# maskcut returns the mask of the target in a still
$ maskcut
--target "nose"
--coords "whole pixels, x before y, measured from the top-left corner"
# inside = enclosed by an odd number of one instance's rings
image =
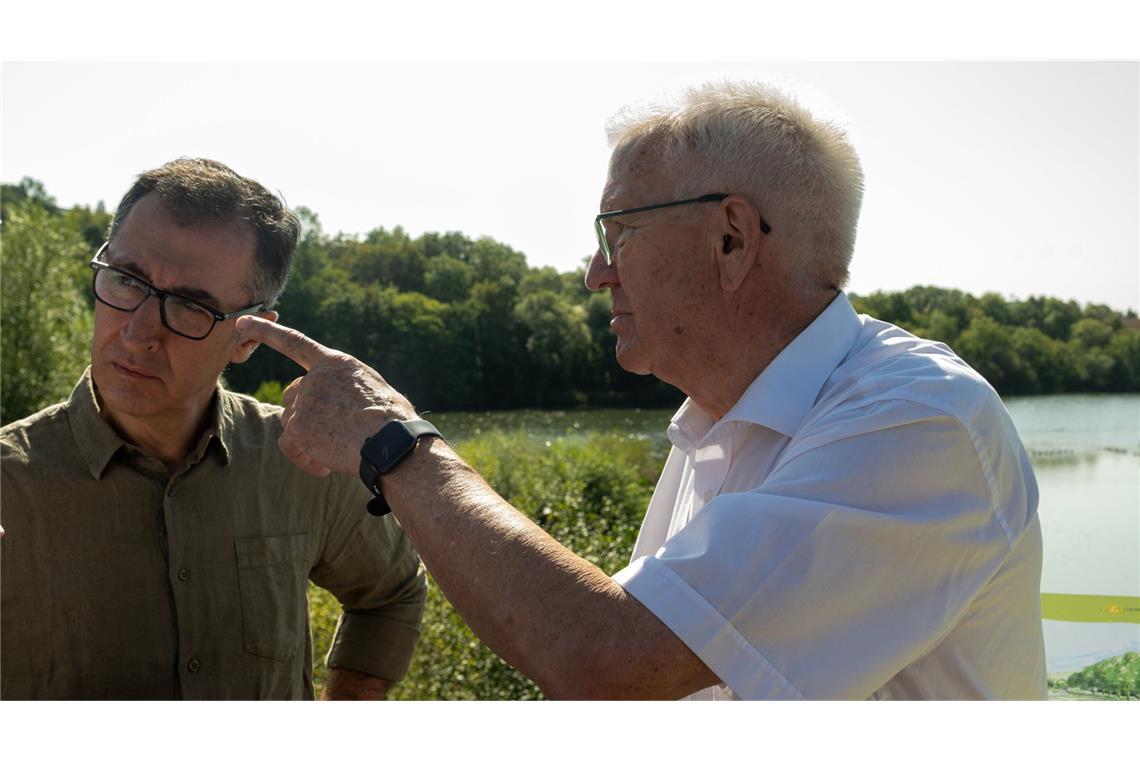
[[[129,312],[125,314],[127,318],[120,332],[123,343],[138,350],[154,350],[159,346],[164,329],[161,320],[159,299],[155,297],[149,297],[133,312]]]
[[[616,265],[606,263],[600,248],[595,251],[588,264],[584,281],[587,289],[593,292],[598,292],[605,288],[611,288],[619,284]]]

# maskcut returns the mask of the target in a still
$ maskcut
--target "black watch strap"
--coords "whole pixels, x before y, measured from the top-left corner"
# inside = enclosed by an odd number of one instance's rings
[[[379,476],[391,471],[415,449],[418,439],[424,436],[443,436],[434,426],[423,418],[409,421],[394,420],[387,423],[374,435],[367,439],[361,449],[360,477],[374,497],[367,506],[367,511],[376,516],[383,516],[391,511],[380,491],[377,482]]]

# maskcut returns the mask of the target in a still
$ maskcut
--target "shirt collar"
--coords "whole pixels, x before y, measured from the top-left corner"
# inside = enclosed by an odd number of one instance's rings
[[[672,419],[668,432],[671,443],[683,449],[691,449],[717,430],[737,421],[765,426],[791,438],[813,406],[821,388],[853,346],[860,330],[860,321],[845,294],[841,291],[823,312],[804,330],[766,367],[724,417],[716,422],[690,399],[686,400]]]
[[[88,367],[76,385],[67,403],[68,415],[74,439],[92,477],[99,480],[108,464],[119,449],[130,445],[118,434],[101,414]],[[216,402],[211,405],[211,418],[193,451],[192,463],[199,461],[205,453],[211,441],[215,439],[223,464],[228,464],[230,459],[230,448],[233,443],[235,402],[219,382],[215,396]]]
[[[86,463],[93,478],[99,479],[110,460],[118,450],[127,444],[101,416],[90,375],[90,367],[88,367],[76,385],[67,403],[67,409],[70,425],[77,447]]]
[[[218,449],[224,464],[228,465],[230,461],[231,451],[234,444],[235,426],[235,421],[239,408],[239,404],[233,393],[225,389],[219,381],[215,395],[216,402],[212,406],[212,419],[204,434],[198,448],[200,458],[206,444],[211,440],[217,441]]]

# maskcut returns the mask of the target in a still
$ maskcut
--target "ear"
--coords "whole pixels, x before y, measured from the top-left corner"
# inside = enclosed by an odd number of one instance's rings
[[[761,218],[755,205],[743,195],[730,195],[722,204],[720,211],[722,228],[718,242],[716,260],[719,266],[721,287],[727,291],[734,291],[740,288],[760,258],[764,243]]]
[[[235,364],[242,363],[248,360],[259,344],[257,340],[239,340],[235,346],[231,357],[230,362]],[[268,311],[266,312],[259,312],[257,316],[268,321],[276,322],[279,316],[276,311]]]

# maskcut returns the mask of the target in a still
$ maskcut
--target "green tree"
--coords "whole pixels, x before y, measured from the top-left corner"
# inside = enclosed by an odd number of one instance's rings
[[[447,303],[458,302],[466,299],[474,279],[474,273],[471,266],[461,259],[441,255],[427,260],[424,278],[424,293],[437,300]]]
[[[978,314],[954,344],[955,351],[996,388],[1000,389],[1020,384],[1024,375],[1020,359],[1014,349],[1010,332],[1001,326],[992,318],[984,314]]]
[[[1072,326],[1071,335],[1071,340],[1083,349],[1088,350],[1107,346],[1112,337],[1113,329],[1102,320],[1085,317]]]
[[[327,333],[328,325],[322,313],[325,303],[335,296],[354,288],[346,271],[333,267],[318,216],[307,208],[299,207],[296,211],[301,223],[301,234],[293,258],[288,284],[276,307],[281,323],[310,335],[316,340],[336,345]],[[226,371],[227,383],[236,390],[253,393],[263,381],[274,380],[286,383],[303,372],[293,361],[274,351],[260,347],[247,362],[230,366]]]
[[[1129,330],[1114,333],[1105,350],[1113,362],[1113,368],[1110,389],[1117,392],[1140,392],[1140,332]]]
[[[472,260],[471,251],[474,243],[461,233],[455,231],[446,233],[429,232],[422,235],[419,241],[423,255],[429,259],[444,256],[468,263]]]
[[[53,215],[60,212],[56,199],[47,192],[42,182],[29,177],[24,177],[18,184],[6,184],[0,185],[0,219],[6,224],[9,218],[6,210],[30,204],[36,205]]]
[[[960,334],[961,328],[958,319],[954,316],[936,308],[930,313],[925,327],[918,333],[920,337],[953,345]]]
[[[418,243],[412,240],[400,226],[396,226],[391,232],[378,228],[369,233],[364,243],[360,245],[356,262],[352,271],[353,279],[359,282],[375,282],[396,287],[402,291],[423,291],[426,261]]]
[[[529,269],[520,280],[519,293],[524,296],[541,291],[548,291],[558,294],[562,294],[564,282],[561,275],[552,267],[546,267]],[[580,282],[577,289],[581,289]]]
[[[509,279],[515,289],[528,269],[525,256],[521,253],[488,237],[477,239],[469,250],[470,262],[475,269],[477,281],[486,281],[501,282],[504,278]]]
[[[112,215],[105,210],[101,201],[94,209],[83,206],[74,207],[63,212],[63,221],[77,231],[86,242],[92,253],[106,240],[112,218]]]
[[[899,292],[888,293],[881,291],[877,291],[866,296],[854,296],[852,300],[857,311],[861,311],[877,319],[892,323],[907,330],[914,330],[915,313],[906,294]]]
[[[523,341],[514,310],[518,296],[516,282],[505,276],[493,281],[478,281],[472,286],[467,306],[469,317],[470,340],[473,350],[472,360],[480,379],[480,385],[471,396],[475,408],[489,409],[516,408],[524,405],[518,400],[525,395],[525,372],[520,371],[518,359]]]
[[[6,423],[26,416],[46,405],[65,399],[89,360],[93,321],[92,312],[76,281],[91,253],[87,242],[73,228],[61,223],[56,215],[39,203],[18,202],[7,208],[0,255],[0,420]]]
[[[1113,354],[1107,349],[1114,330],[1098,318],[1083,318],[1073,325],[1069,342],[1075,359],[1075,375],[1080,386],[1084,389],[1094,391],[1107,391],[1113,387],[1113,378],[1117,373]]]
[[[1079,305],[1074,300],[1064,301],[1053,298],[1047,298],[1044,305],[1041,330],[1048,336],[1056,340],[1065,341],[1069,339],[1072,327],[1081,317],[1081,311]]]
[[[402,227],[377,228],[364,236],[325,233],[315,212],[300,207],[301,233],[288,286],[277,307],[282,322],[376,366],[418,404],[444,409],[579,405],[672,406],[684,395],[650,375],[636,375],[623,371],[615,359],[609,294],[588,292],[582,285],[588,258],[575,271],[559,272],[550,267],[528,267],[524,254],[490,238],[471,239],[458,232],[430,232],[413,239]],[[993,292],[978,297],[952,289],[917,285],[904,291],[849,295],[856,310],[896,324],[924,338],[944,342],[974,365],[1002,393],[1140,390],[1140,340],[1134,313],[1122,314],[1102,304],[1083,305],[1042,295],[1011,301]],[[101,206],[61,209],[41,183],[27,177],[19,183],[0,185],[0,213],[6,236],[18,230],[6,222],[11,214],[36,209],[39,224],[58,238],[85,242],[84,259],[103,239],[111,217]],[[302,370],[278,353],[262,349],[246,363],[229,367],[226,378],[231,388],[252,393],[264,383],[287,383]],[[73,290],[91,308],[90,273],[81,266],[69,267]],[[25,297],[11,284],[5,298]],[[47,359],[35,371],[49,373]],[[17,349],[13,340],[5,356]]]
[[[533,371],[530,375],[529,389],[534,403],[540,406],[551,405],[583,404],[586,395],[574,385],[575,368],[583,366],[589,352],[590,332],[587,326],[585,309],[578,305],[566,302],[553,291],[539,290],[522,297],[516,306],[514,315],[526,335],[525,342],[526,353]]]
[[[1061,351],[1059,343],[1049,338],[1037,328],[1014,327],[1011,334],[1011,345],[1020,360],[1020,370],[1016,382],[1010,385],[1010,392],[1023,394],[1060,392],[1072,370],[1067,365],[1070,357]]]
[[[986,292],[978,300],[977,305],[977,309],[990,318],[996,323],[1000,325],[1008,325],[1012,323],[1012,316],[1009,303],[999,294],[992,292]]]

